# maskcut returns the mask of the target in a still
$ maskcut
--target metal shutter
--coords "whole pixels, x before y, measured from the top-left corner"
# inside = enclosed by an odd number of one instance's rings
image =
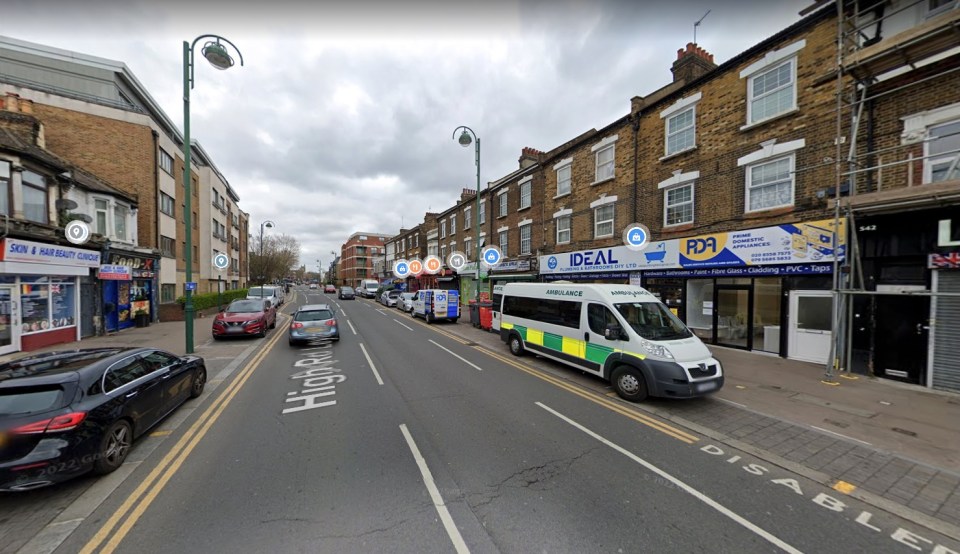
[[[937,389],[960,392],[960,359],[957,355],[957,346],[960,342],[960,297],[954,296],[937,296],[935,302],[935,312],[934,349],[932,375],[932,387]],[[937,292],[960,293],[960,271],[941,270],[937,272]]]

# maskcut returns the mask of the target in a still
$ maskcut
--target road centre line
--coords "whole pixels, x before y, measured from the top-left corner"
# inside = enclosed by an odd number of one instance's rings
[[[483,369],[476,365],[457,354],[448,349],[436,342],[429,338],[429,342],[433,343],[436,346],[442,349],[453,356],[459,359],[465,363],[473,367],[479,371]]]
[[[811,425],[812,428],[830,434],[840,437],[844,439],[851,440],[868,446],[872,446],[872,444],[868,442],[848,436],[826,429],[819,427]]]
[[[535,404],[600,442],[619,452],[652,472],[669,481],[686,492],[782,550],[792,554],[801,554],[801,551],[749,521],[677,478],[635,455],[631,452],[596,433],[564,415],[537,401]]]
[[[406,325],[399,320],[395,318],[392,320],[411,331],[413,331],[413,328]]]
[[[608,409],[670,436],[688,444],[692,444],[699,441],[699,438],[680,429],[629,408],[622,406],[615,402],[593,393],[581,390],[577,387],[558,378],[546,374],[538,370],[523,365],[485,349],[481,347],[474,347],[479,351],[483,352],[490,356],[529,374],[552,384]]]
[[[430,470],[405,424],[400,424],[400,429],[413,455],[437,512],[455,548],[458,553],[469,553],[469,549],[465,543],[451,516],[435,483]]]
[[[168,467],[183,453],[182,459],[177,463],[178,467],[205,433],[209,426],[215,420],[261,362],[283,334],[275,333],[266,347],[259,351],[244,368],[237,377],[206,410],[123,503],[81,550],[81,554],[89,554],[95,551],[107,538],[120,521],[125,519],[124,523],[104,548],[103,552],[111,552],[120,542],[139,517],[126,517],[128,512],[137,504],[136,512],[142,513],[160,490],[154,487],[142,501],[140,499]]]
[[[357,335],[357,332],[352,323],[348,318],[347,321],[347,322],[352,331],[354,335]]]
[[[372,360],[367,352],[363,343],[359,343],[359,345],[379,385],[384,385],[384,383]]]

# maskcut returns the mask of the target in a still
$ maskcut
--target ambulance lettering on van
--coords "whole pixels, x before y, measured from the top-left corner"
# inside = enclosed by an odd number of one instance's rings
[[[641,287],[627,285],[510,283],[503,286],[500,304],[500,336],[514,355],[521,355],[528,350],[608,380],[622,398],[638,402],[650,396],[683,398],[699,396],[719,390],[723,386],[724,378],[721,365],[702,342],[664,305],[653,295]]]

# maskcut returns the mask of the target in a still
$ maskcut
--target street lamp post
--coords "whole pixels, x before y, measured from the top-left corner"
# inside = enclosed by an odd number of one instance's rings
[[[459,144],[464,147],[468,147],[472,141],[472,139],[476,141],[475,152],[476,174],[477,181],[476,186],[475,220],[476,232],[476,266],[477,284],[474,297],[479,298],[480,278],[480,254],[481,250],[480,239],[480,139],[473,130],[465,126],[461,126],[454,130],[452,138],[456,138],[457,131],[463,129],[458,139]]]
[[[224,41],[235,49],[243,66],[243,58],[238,48],[231,41],[216,35],[201,35],[191,43],[183,41],[183,85],[184,119],[184,184],[186,195],[184,216],[186,245],[185,253],[186,271],[186,283],[192,283],[192,197],[191,166],[190,111],[190,90],[194,84],[193,50],[196,45],[201,39],[216,39],[206,43],[201,50],[202,54],[215,68],[223,70],[233,67],[234,61],[220,41]],[[185,292],[185,350],[188,354],[194,352],[194,310],[192,298],[192,290],[188,289]]]
[[[264,252],[264,240],[263,236],[265,226],[267,229],[275,227],[275,223],[270,220],[266,220],[260,224],[259,247],[260,281],[261,279],[260,295],[262,299],[263,296],[266,274],[264,259],[263,260]]]

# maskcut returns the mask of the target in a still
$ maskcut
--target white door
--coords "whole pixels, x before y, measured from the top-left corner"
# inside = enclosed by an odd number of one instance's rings
[[[16,352],[20,350],[20,320],[17,299],[15,293],[15,287],[9,286],[0,286],[0,355]]]
[[[790,306],[788,358],[823,364],[827,363],[830,352],[830,345],[832,338],[833,296],[832,291],[790,291]]]

